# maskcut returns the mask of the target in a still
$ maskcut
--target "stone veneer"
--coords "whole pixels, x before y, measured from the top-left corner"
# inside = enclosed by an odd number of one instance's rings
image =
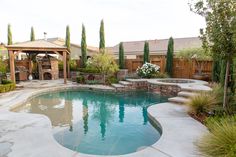
[[[177,85],[159,85],[148,83],[148,89],[153,92],[161,94],[163,96],[177,96],[177,95],[181,90],[181,88]]]
[[[132,83],[132,89],[128,88],[125,90],[138,89],[147,90],[160,94],[164,96],[177,96],[178,92],[182,91],[181,90],[181,87],[188,86],[193,86],[199,84],[207,84],[207,82],[197,80],[185,79],[177,79],[168,78],[164,79],[128,79],[126,80]]]
[[[118,80],[123,80],[127,77],[128,73],[128,69],[121,69],[117,72],[117,76]]]
[[[142,80],[143,79],[135,80],[137,81],[131,80],[129,79],[128,81],[132,83],[132,86],[127,88],[126,90],[135,90],[133,89],[142,90],[148,90],[152,92],[154,92],[160,94],[164,96],[176,96],[181,90],[181,89],[178,85],[174,84],[155,84],[151,83],[144,79]]]

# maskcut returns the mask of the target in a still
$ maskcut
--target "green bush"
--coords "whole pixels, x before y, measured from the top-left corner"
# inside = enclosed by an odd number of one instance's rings
[[[96,69],[88,67],[84,68],[78,68],[78,71],[81,72],[86,73],[97,74],[101,73]]]
[[[189,107],[190,112],[196,114],[198,114],[205,113],[210,111],[212,107],[213,106],[217,103],[216,100],[215,96],[213,96],[206,92],[201,92],[203,93],[200,93],[195,96],[191,97],[190,101],[187,104]]]
[[[110,85],[114,83],[118,83],[119,82],[117,78],[115,76],[111,76],[107,78],[106,83]]]
[[[5,63],[3,63],[5,62],[1,60],[1,57],[0,59],[0,72],[4,74],[7,72],[7,64]]]
[[[88,59],[87,64],[87,68],[92,69],[96,69],[98,72],[103,74],[104,75],[111,75],[117,72],[119,69],[114,58],[111,54],[104,51],[105,52],[101,52],[93,56],[92,58]]]
[[[223,102],[223,88],[219,85],[215,85],[212,87],[212,91],[204,92],[200,93],[200,94],[190,98],[190,101],[187,103],[190,107],[190,112],[197,114],[204,113],[208,112],[209,113],[216,115],[222,115],[226,112],[225,111],[222,106]],[[231,104],[229,105],[233,106],[232,103],[236,101],[230,100]],[[232,99],[236,100],[234,95],[231,99]]]
[[[16,86],[15,85],[14,83],[10,83],[8,84],[4,84],[0,85],[0,93],[3,93],[8,92],[14,90]]]
[[[78,68],[76,60],[71,60],[69,61],[70,71],[78,71]],[[58,67],[60,71],[63,71],[63,61],[58,61]]]
[[[200,141],[197,145],[199,149],[203,156],[214,157],[235,157],[236,155],[236,116],[232,117],[220,118],[219,117],[215,118],[211,118],[206,124],[209,128],[210,129],[210,133],[206,134]]]
[[[190,48],[188,49],[183,49],[177,53],[176,52],[176,57],[179,58],[185,59],[189,59],[192,60],[190,59],[202,60],[200,61],[205,60],[211,60],[212,58],[212,56],[206,52],[205,52],[203,48]]]
[[[153,74],[152,73],[151,78],[168,78],[169,77],[168,74],[159,72],[155,74]]]
[[[85,79],[84,76],[81,75],[77,77],[76,80],[77,83],[84,84],[85,83]]]
[[[223,98],[224,94],[223,87],[220,85],[217,84],[212,87],[212,91],[208,92],[209,95],[215,98],[215,104],[216,105],[212,106],[211,110],[214,114],[215,115],[224,115],[226,112],[232,114],[236,113],[236,94],[230,93],[229,96],[229,100],[228,98],[229,104],[227,107],[227,110],[224,109],[222,103],[223,105]]]
[[[3,85],[7,84],[11,84],[13,82],[10,80],[3,79],[2,82],[2,84],[5,84]]]
[[[77,71],[78,70],[78,66],[76,60],[71,60],[69,61],[70,71]]]

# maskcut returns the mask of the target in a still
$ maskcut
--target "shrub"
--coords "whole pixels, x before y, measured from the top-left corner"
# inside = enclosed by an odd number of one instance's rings
[[[151,75],[151,78],[168,78],[169,77],[168,74],[159,72],[160,73],[158,73]]]
[[[3,79],[2,82],[2,84],[5,84],[3,85],[7,84],[11,84],[13,82],[10,80]]]
[[[150,78],[155,75],[159,73],[160,67],[157,65],[149,63],[145,63],[141,68],[139,66],[136,71],[138,75],[139,76],[143,78]]]
[[[7,64],[3,63],[5,62],[1,60],[3,59],[0,58],[0,72],[4,74],[7,72]]]
[[[77,71],[78,69],[77,63],[76,60],[70,60],[69,62],[70,70],[73,71]]]
[[[214,114],[215,115],[224,115],[226,112],[231,114],[236,113],[236,95],[234,93],[230,93],[229,96],[229,100],[228,98],[229,104],[227,107],[227,110],[226,110],[222,107],[224,94],[223,87],[219,84],[217,84],[212,87],[212,91],[208,92],[209,95],[215,98],[215,105],[212,106],[211,110]]]
[[[93,58],[88,59],[87,63],[87,67],[91,69],[96,69],[98,72],[103,74],[104,75],[113,74],[117,72],[119,70],[114,58],[109,54],[105,52],[102,52],[94,56],[93,57]]]
[[[205,113],[207,112],[211,114],[218,115],[222,115],[226,112],[225,111],[222,107],[223,101],[223,88],[219,85],[214,85],[212,88],[212,90],[207,92],[203,92],[191,98],[188,104],[190,107],[190,112],[192,112],[196,114]],[[232,100],[230,100],[230,102],[235,102]],[[231,98],[234,99],[235,96]]]
[[[90,67],[85,67],[87,68],[79,68],[78,71],[81,72],[85,73],[98,74],[100,73],[98,70]]]
[[[14,83],[10,83],[8,84],[4,84],[0,85],[0,93],[3,93],[11,91],[15,89],[15,84]]]
[[[117,78],[113,76],[111,76],[107,78],[106,83],[110,85],[110,84],[117,83],[119,82]]]
[[[76,77],[76,82],[82,84],[86,83],[85,82],[85,80],[84,76],[80,76],[82,75]]]
[[[78,71],[78,66],[76,60],[70,60],[69,62],[70,70],[73,71]],[[63,61],[58,61],[58,67],[60,71],[63,71]]]
[[[205,113],[210,111],[211,107],[215,105],[216,103],[216,99],[215,97],[210,95],[209,93],[203,92],[201,93],[200,93],[195,96],[191,97],[190,101],[186,104],[189,106],[190,112],[194,113],[195,114]]]
[[[118,71],[119,70],[114,58],[113,57],[113,56],[105,52],[101,51],[100,53],[96,55],[92,58],[87,61],[87,67],[90,68],[95,69],[100,73],[103,75],[103,82],[105,85],[105,76],[108,75],[112,75]]]
[[[176,52],[176,57],[178,58],[187,59],[192,60],[190,59],[195,59],[200,61],[201,60],[210,60],[212,59],[211,55],[206,52],[205,52],[203,48],[190,48],[188,49],[184,49],[180,51],[177,54]]]
[[[197,145],[199,149],[203,156],[214,157],[235,157],[236,155],[236,117],[234,116],[235,117],[217,118],[212,118],[208,121],[207,125],[210,129],[210,133],[206,134],[200,141]]]

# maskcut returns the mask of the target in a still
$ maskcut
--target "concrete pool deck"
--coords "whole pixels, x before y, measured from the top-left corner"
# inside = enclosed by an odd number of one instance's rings
[[[94,157],[99,155],[92,155],[82,154],[68,149],[62,146],[53,138],[52,131],[52,126],[49,118],[43,115],[24,113],[15,113],[10,111],[10,109],[25,102],[34,96],[46,92],[55,91],[74,88],[78,89],[82,88],[110,90],[116,90],[113,88],[108,86],[98,85],[80,85],[69,82],[66,86],[61,79],[56,81],[35,81],[23,83],[24,88],[15,91],[0,95],[0,156],[3,157]],[[154,105],[148,108],[148,113],[151,120],[156,124],[160,124],[162,131],[161,138],[154,144],[134,153],[123,155],[119,155],[119,157],[198,157],[200,156],[195,144],[204,133],[208,132],[206,127],[192,118],[187,113],[187,107],[183,105],[179,105],[167,102],[156,105]],[[183,88],[190,88],[195,89],[196,85],[200,89],[207,90],[208,88],[200,83],[193,86],[183,85]]]

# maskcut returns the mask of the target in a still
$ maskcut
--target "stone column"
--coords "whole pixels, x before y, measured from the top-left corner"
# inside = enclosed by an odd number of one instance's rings
[[[68,54],[67,63],[67,77],[70,78],[70,65],[69,60],[70,62],[69,56]]]
[[[65,51],[63,51],[63,70],[64,80],[64,84],[67,84],[67,52]]]
[[[15,77],[15,65],[14,60],[15,56],[13,51],[9,51],[9,58],[10,62],[8,63],[10,63],[10,67],[11,79],[14,84],[16,82]]]

